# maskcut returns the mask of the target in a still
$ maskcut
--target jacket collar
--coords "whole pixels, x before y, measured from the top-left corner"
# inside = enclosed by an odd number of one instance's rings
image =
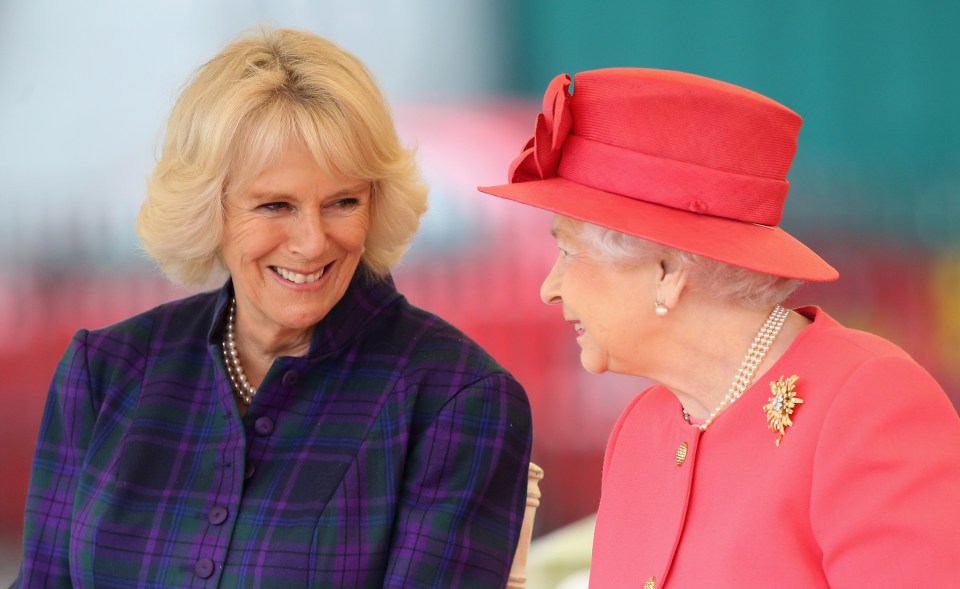
[[[382,279],[370,276],[362,267],[358,267],[346,291],[341,299],[315,327],[312,335],[311,344],[307,357],[319,359],[334,353],[359,337],[365,332],[369,323],[387,307],[402,297],[396,289],[392,276],[388,275]],[[228,279],[217,293],[212,321],[207,334],[208,344],[220,346],[229,303],[234,294],[232,280]]]

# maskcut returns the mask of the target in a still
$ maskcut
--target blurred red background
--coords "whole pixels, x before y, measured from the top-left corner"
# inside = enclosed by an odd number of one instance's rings
[[[475,192],[475,184],[499,182],[506,164],[528,132],[531,104],[500,104],[484,107],[416,106],[400,111],[401,128],[416,133],[427,174],[436,187],[433,206],[415,246],[395,274],[398,285],[411,301],[448,319],[485,347],[526,386],[533,407],[535,431],[534,459],[547,473],[542,485],[545,499],[537,520],[538,535],[594,512],[598,501],[603,450],[608,433],[620,410],[647,384],[643,379],[613,375],[590,376],[581,369],[574,335],[557,310],[539,300],[539,283],[552,263],[555,251],[549,232],[550,214]],[[76,328],[103,326],[187,293],[167,283],[158,273],[137,269],[79,269],[66,266],[29,273],[0,287],[0,402],[9,417],[0,432],[0,473],[5,501],[0,501],[0,528],[19,535],[32,453],[46,391],[55,365]],[[940,380],[957,405],[960,400],[960,314],[955,293],[960,285],[960,257],[852,241],[838,236],[813,234],[803,238],[841,270],[841,281],[829,285],[804,285],[792,299],[794,305],[818,304],[849,326],[871,330],[901,345]]]
[[[956,405],[960,404],[960,146],[958,3],[851,2],[797,3],[582,2],[578,0],[351,2],[348,10],[330,11],[328,3],[272,2],[122,3],[98,0],[81,3],[14,0],[0,3],[0,247],[0,401],[6,417],[0,432],[0,587],[15,573],[23,505],[40,414],[55,365],[75,330],[104,326],[186,293],[170,285],[138,254],[133,222],[151,161],[150,148],[186,75],[239,31],[265,21],[306,28],[340,41],[369,65],[395,106],[402,137],[418,144],[432,202],[416,242],[394,277],[411,301],[448,319],[481,343],[526,386],[534,412],[534,458],[546,471],[535,534],[543,534],[596,510],[603,450],[612,423],[645,381],[614,375],[588,376],[579,365],[577,344],[557,309],[541,304],[537,289],[554,256],[548,214],[478,194],[475,185],[503,182],[508,164],[531,131],[543,89],[555,74],[622,65],[679,69],[741,84],[785,103],[805,118],[783,225],[841,270],[839,283],[803,286],[792,299],[794,305],[818,304],[847,325],[875,332],[902,346],[937,377]]]

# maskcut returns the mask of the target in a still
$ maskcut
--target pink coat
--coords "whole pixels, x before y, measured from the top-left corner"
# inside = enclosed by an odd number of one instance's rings
[[[607,447],[591,569],[591,589],[635,587],[706,588],[797,588],[960,587],[960,417],[939,385],[901,349],[876,336],[844,328],[818,308],[797,310],[815,321],[795,339],[790,349],[703,433],[683,420],[679,401],[665,388],[656,384],[639,395],[621,415]],[[797,374],[796,393],[801,400],[779,446],[776,434],[768,429],[764,407],[771,396],[770,381]],[[677,450],[686,443],[686,456]]]

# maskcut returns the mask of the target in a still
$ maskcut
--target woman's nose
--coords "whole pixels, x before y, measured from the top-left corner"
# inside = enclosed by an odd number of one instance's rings
[[[551,268],[548,274],[545,278],[541,286],[540,291],[541,300],[546,304],[558,304],[562,302],[559,286],[559,270],[558,272],[559,258]]]
[[[291,252],[298,254],[307,259],[317,259],[325,252],[327,238],[323,221],[319,214],[301,214],[294,219],[290,239],[290,248]]]

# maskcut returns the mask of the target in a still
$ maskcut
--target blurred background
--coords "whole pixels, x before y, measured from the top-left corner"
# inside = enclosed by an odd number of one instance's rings
[[[618,413],[645,383],[615,375],[589,376],[579,366],[577,345],[557,310],[539,303],[538,286],[554,255],[547,214],[478,194],[474,186],[504,182],[508,164],[531,132],[543,90],[555,74],[610,66],[640,66],[684,70],[746,86],[784,103],[805,117],[783,226],[822,254],[842,273],[838,284],[801,287],[792,303],[818,304],[844,323],[880,334],[902,346],[938,378],[957,406],[960,400],[960,113],[955,101],[960,89],[960,3],[888,0],[785,3],[747,0],[719,3],[662,1],[488,0],[165,0],[161,2],[0,0],[0,379],[0,404],[6,417],[0,432],[0,587],[13,580],[32,453],[47,388],[55,365],[75,329],[101,327],[186,293],[168,284],[139,249],[133,224],[166,117],[186,77],[240,31],[264,23],[308,29],[337,41],[366,62],[390,98],[404,141],[418,145],[423,172],[432,186],[431,206],[417,240],[395,277],[411,301],[440,314],[478,340],[527,387],[536,422],[534,459],[547,472],[534,536],[543,537],[596,511],[604,443]]]

